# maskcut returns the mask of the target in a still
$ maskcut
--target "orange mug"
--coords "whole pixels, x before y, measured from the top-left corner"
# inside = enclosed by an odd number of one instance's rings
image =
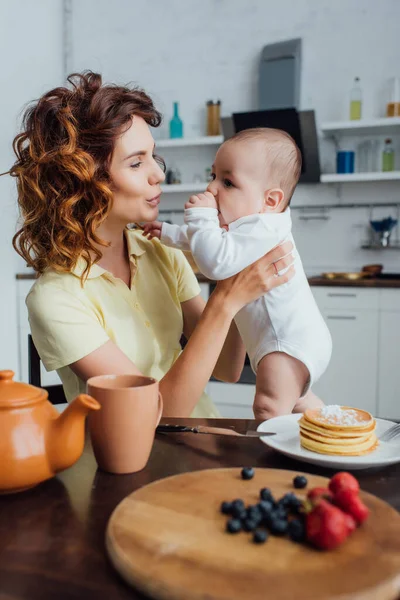
[[[97,411],[95,417],[88,421],[93,450],[98,465],[101,469],[111,473],[120,474],[137,472],[144,468],[147,463],[153,444],[156,428],[162,415],[163,403],[159,388],[158,381],[152,378],[140,375],[103,375],[90,378],[87,382],[88,392],[101,404],[101,410]]]

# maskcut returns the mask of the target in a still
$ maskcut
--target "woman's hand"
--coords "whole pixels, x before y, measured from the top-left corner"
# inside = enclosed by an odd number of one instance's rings
[[[256,262],[252,264],[236,275],[224,280],[218,282],[215,293],[225,295],[225,301],[228,302],[234,315],[244,306],[276,287],[288,282],[293,277],[295,272],[293,266],[294,256],[290,254],[294,245],[290,242],[285,242],[270,251]],[[280,271],[290,267],[284,274],[279,275]]]

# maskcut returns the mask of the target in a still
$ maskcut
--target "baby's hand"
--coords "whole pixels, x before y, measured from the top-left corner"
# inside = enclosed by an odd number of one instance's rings
[[[217,204],[214,196],[210,192],[206,191],[206,192],[191,196],[189,200],[185,205],[185,209],[196,207],[217,208]]]
[[[154,222],[148,223],[144,226],[142,235],[147,236],[149,240],[153,239],[154,237],[158,239],[162,238],[161,237],[162,223],[163,222],[155,221]]]

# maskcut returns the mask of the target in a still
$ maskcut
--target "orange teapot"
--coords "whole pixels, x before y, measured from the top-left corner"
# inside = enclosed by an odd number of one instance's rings
[[[100,410],[100,404],[89,395],[81,394],[60,414],[52,404],[47,400],[48,394],[45,390],[23,383],[13,381],[14,372],[10,370],[2,370],[0,376],[0,494],[18,492],[34,486],[52,477],[58,472],[69,467],[76,462],[83,452],[85,433],[85,418],[90,410]]]

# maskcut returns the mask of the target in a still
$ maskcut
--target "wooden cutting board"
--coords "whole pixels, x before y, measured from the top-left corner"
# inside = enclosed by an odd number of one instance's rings
[[[400,514],[386,503],[367,493],[360,494],[371,511],[370,519],[336,550],[325,552],[292,542],[287,538],[270,537],[265,544],[254,544],[250,533],[229,534],[225,532],[227,516],[220,514],[220,505],[223,500],[243,499],[246,504],[259,502],[259,489],[269,487],[277,498],[292,490],[300,497],[304,497],[307,490],[294,490],[292,481],[297,472],[271,469],[256,469],[254,479],[247,481],[241,480],[240,467],[199,471],[166,478],[145,486],[127,497],[117,506],[110,519],[106,535],[106,547],[113,564],[125,580],[152,598],[170,600],[300,600],[394,600],[400,597]],[[327,485],[327,478],[305,474],[308,480],[308,488]]]

